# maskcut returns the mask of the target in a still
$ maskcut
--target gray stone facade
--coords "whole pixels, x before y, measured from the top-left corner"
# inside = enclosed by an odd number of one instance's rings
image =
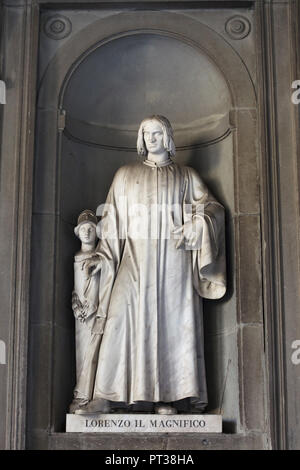
[[[76,0],[3,0],[1,6],[1,48],[0,79],[5,81],[7,92],[6,105],[0,105],[1,127],[0,209],[1,293],[0,337],[1,344],[0,374],[0,449],[300,449],[300,364],[292,360],[293,344],[300,339],[299,210],[299,106],[292,103],[292,81],[299,79],[299,1],[293,0],[130,1],[90,1],[94,8],[86,9],[84,3]],[[86,207],[96,208],[104,200],[114,173],[123,164],[136,159],[134,130],[137,122],[160,105],[159,111],[175,122],[178,162],[192,166],[202,175],[226,210],[229,291],[223,300],[205,303],[206,356],[209,365],[208,382],[210,412],[223,415],[223,434],[132,435],[78,434],[65,434],[65,417],[75,381],[74,326],[69,298],[72,290],[72,258],[78,246],[72,235],[77,215]],[[151,75],[151,66],[159,62],[161,72],[158,79]],[[139,83],[147,71],[146,87],[140,91]],[[214,115],[213,125],[204,119]]]

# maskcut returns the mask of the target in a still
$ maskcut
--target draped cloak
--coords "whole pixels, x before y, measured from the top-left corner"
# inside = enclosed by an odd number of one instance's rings
[[[156,402],[171,402],[189,397],[195,406],[201,408],[207,403],[207,394],[205,373],[202,304],[202,298],[217,299],[223,296],[226,290],[224,230],[224,209],[212,196],[194,169],[177,165],[170,159],[159,164],[147,160],[121,167],[116,173],[107,198],[98,235],[101,239],[96,250],[102,261],[98,315],[107,318],[98,358],[93,397],[132,404],[139,401]],[[185,236],[185,229],[196,221],[196,233],[192,239]]]

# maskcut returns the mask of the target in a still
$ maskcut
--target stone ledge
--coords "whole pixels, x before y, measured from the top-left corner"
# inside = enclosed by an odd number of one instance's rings
[[[150,450],[247,450],[256,450],[269,449],[270,445],[265,434],[261,433],[238,434],[190,433],[157,434],[151,433],[116,433],[112,434],[108,433],[53,433],[49,434],[43,431],[35,431],[32,435],[27,447],[29,449],[73,450]]]

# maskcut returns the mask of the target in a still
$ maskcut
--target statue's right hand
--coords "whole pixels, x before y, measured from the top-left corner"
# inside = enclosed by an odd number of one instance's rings
[[[74,316],[77,320],[78,318],[81,313],[82,309],[82,305],[78,296],[76,293],[76,292],[73,291],[72,296],[72,308],[74,315]]]
[[[85,313],[87,312],[82,312],[78,315],[77,319],[82,323],[85,323],[87,314]]]

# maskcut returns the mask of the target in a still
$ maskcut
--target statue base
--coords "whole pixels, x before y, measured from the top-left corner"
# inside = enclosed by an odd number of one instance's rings
[[[201,415],[195,414],[176,414],[170,415],[148,414],[102,414],[98,413],[85,415],[67,414],[66,419],[66,432],[97,433],[222,433],[222,415],[203,414]]]

